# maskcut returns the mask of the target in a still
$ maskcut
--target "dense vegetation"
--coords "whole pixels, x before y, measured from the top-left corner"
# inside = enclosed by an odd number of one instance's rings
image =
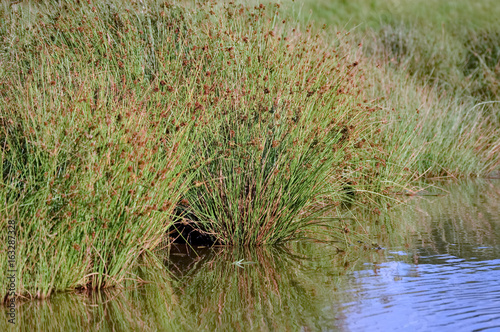
[[[381,113],[382,129],[386,136],[383,145],[391,154],[387,159],[394,163],[407,162],[407,167],[427,177],[447,177],[482,176],[490,174],[499,164],[500,95],[498,90],[500,82],[500,27],[496,18],[500,13],[500,8],[494,0],[471,1],[370,1],[364,0],[341,2],[320,0],[305,2],[301,13],[310,13],[321,24],[325,22],[349,30],[353,43],[362,43],[361,62],[372,88],[368,92],[370,96],[384,98],[377,104],[387,111],[386,116]]]
[[[384,25],[347,33],[312,23],[300,24],[291,12],[278,4],[254,5],[205,3],[196,6],[149,1],[137,2],[63,2],[2,4],[0,10],[0,114],[2,230],[11,219],[17,221],[17,291],[31,297],[45,297],[55,290],[110,287],[128,280],[141,254],[147,255],[174,236],[189,237],[184,231],[188,225],[215,243],[247,246],[271,244],[306,235],[308,230],[327,231],[332,237],[345,238],[347,231],[342,223],[318,218],[329,208],[346,206],[342,201],[365,205],[377,195],[410,189],[421,176],[464,176],[488,174],[498,166],[500,145],[498,107],[492,100],[497,97],[499,51],[486,41],[496,36],[488,30],[468,35],[472,53],[464,54],[465,67],[456,83],[468,78],[470,85],[446,84],[459,64],[441,64],[415,29],[401,25]],[[2,268],[6,272],[6,232],[2,232]]]

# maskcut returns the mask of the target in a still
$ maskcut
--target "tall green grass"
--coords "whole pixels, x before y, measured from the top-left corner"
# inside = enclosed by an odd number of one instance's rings
[[[493,23],[462,34],[436,29],[437,16],[422,32],[414,29],[421,20],[404,21],[407,14],[389,14],[382,20],[368,19],[366,5],[358,18],[367,20],[372,30],[354,29],[349,34],[335,31],[349,26],[338,18],[330,18],[339,25],[331,29],[298,23],[277,4],[246,5],[214,2],[187,4],[147,1],[132,3],[117,0],[104,3],[72,2],[2,3],[0,7],[0,63],[1,225],[4,229],[10,219],[17,220],[17,292],[28,297],[46,297],[56,290],[111,287],[139,277],[132,272],[139,256],[148,255],[184,224],[193,227],[216,243],[249,246],[276,243],[328,230],[330,236],[343,239],[350,236],[338,219],[327,225],[319,219],[330,206],[341,206],[342,201],[363,205],[374,201],[373,196],[407,189],[424,176],[457,176],[486,174],[499,166],[498,106],[492,98],[497,95],[495,32]],[[2,253],[6,251],[7,232],[1,232]],[[337,6],[353,13],[351,4]],[[2,259],[2,279],[8,261]]]
[[[322,199],[341,199],[342,175],[361,133],[367,128],[366,119],[371,111],[361,98],[361,78],[356,65],[340,42],[287,23],[273,7],[218,6],[211,4],[194,8],[151,2],[131,4],[118,2],[77,5],[73,2],[2,4],[0,36],[2,69],[1,113],[2,173],[2,226],[11,218],[17,221],[17,291],[30,297],[46,297],[56,290],[111,287],[136,276],[130,273],[139,255],[148,253],[162,242],[174,223],[188,218],[220,243],[242,245],[274,243],[298,236],[300,230],[313,224],[311,216],[323,206]],[[7,260],[2,260],[2,271],[6,271]],[[6,232],[1,235],[5,246]]]
[[[187,216],[218,243],[251,245],[277,242],[291,238],[311,221],[304,212],[313,213],[317,200],[325,196],[339,199],[342,186],[342,173],[347,166],[349,149],[353,149],[365,127],[370,110],[360,97],[362,79],[353,60],[344,57],[342,47],[338,46],[339,41],[333,40],[334,45],[328,44],[323,37],[295,29],[287,28],[277,14],[268,14],[262,6],[257,11],[233,17],[228,23],[209,22],[205,28],[209,31],[222,28],[226,33],[209,36],[196,42],[206,46],[207,50],[201,50],[212,58],[206,64],[206,56],[200,56],[192,66],[202,67],[204,90],[197,93],[199,110],[197,131],[201,137],[195,143],[194,158],[202,163],[195,171],[193,187],[186,193],[184,206]],[[223,83],[218,75],[206,74],[222,70]],[[226,15],[232,14],[233,9],[229,7]],[[254,22],[247,26],[248,19]]]
[[[304,2],[301,12],[311,12],[309,19],[319,25],[325,22],[351,29],[351,43],[362,43],[361,62],[365,67],[370,88],[364,90],[369,98],[383,97],[378,104],[382,109],[379,119],[381,126],[373,126],[375,131],[382,130],[382,140],[372,139],[385,149],[381,154],[387,157],[386,166],[382,173],[386,180],[409,185],[411,178],[448,176],[455,177],[488,175],[500,165],[500,143],[498,134],[500,101],[498,93],[499,75],[498,25],[494,18],[499,7],[489,0],[472,2],[464,1],[415,2],[371,1],[359,1],[346,2]]]
[[[4,122],[2,128],[2,225],[10,219],[17,220],[17,239],[18,289],[32,292],[30,296],[45,297],[54,289],[114,285],[129,277],[129,268],[141,253],[155,247],[169,224],[174,206],[190,179],[179,179],[190,168],[188,136],[190,126],[169,134],[159,123],[168,121],[174,115],[162,116],[164,109],[154,95],[146,92],[152,88],[145,73],[136,83],[119,71],[121,65],[116,58],[110,60],[101,56],[121,52],[117,42],[102,44],[100,36],[107,30],[106,21],[93,21],[90,28],[76,20],[83,19],[84,13],[74,8],[44,8],[48,12],[39,21],[31,22],[29,17],[37,17],[29,9],[20,13],[12,12],[9,18],[22,24],[22,29],[6,32],[18,41],[17,46],[10,48],[4,63],[7,72],[1,107]],[[142,61],[131,57],[137,70],[142,70]],[[61,17],[47,22],[54,15]],[[131,68],[130,76],[136,75]],[[142,51],[147,54],[147,45]]]
[[[500,166],[499,154],[500,149],[499,130],[495,116],[490,112],[498,107],[491,103],[479,103],[442,90],[435,86],[423,86],[414,78],[405,77],[391,69],[383,68],[371,71],[373,81],[372,94],[386,94],[386,99],[381,102],[383,106],[379,114],[383,134],[378,136],[387,154],[388,165],[399,165],[395,168],[387,166],[384,171],[387,178],[394,178],[398,169],[410,171],[413,179],[443,177],[486,176]]]

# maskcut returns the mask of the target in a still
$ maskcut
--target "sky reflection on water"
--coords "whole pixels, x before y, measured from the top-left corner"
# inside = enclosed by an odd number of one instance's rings
[[[420,256],[418,265],[397,261],[386,262],[370,270],[355,271],[353,278],[357,281],[350,292],[356,291],[356,300],[346,304],[342,307],[345,312],[347,330],[358,331],[467,331],[488,329],[500,331],[500,259],[480,261],[479,260],[469,261],[449,255],[438,255],[434,256]]]

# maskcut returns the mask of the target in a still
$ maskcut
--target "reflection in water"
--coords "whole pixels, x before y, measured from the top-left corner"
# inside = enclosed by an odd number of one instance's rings
[[[196,258],[197,268],[186,271],[184,267],[193,263],[178,260],[179,255],[174,255],[175,259],[169,262],[170,269],[178,271],[179,282],[176,288],[176,293],[181,302],[182,310],[186,315],[186,327],[195,323],[196,328],[209,331],[220,330],[240,331],[259,330],[296,330],[302,327],[315,330],[320,329],[335,329],[339,322],[340,305],[344,300],[344,296],[332,290],[338,287],[340,279],[348,270],[349,261],[360,258],[347,255],[339,255],[337,249],[330,245],[314,243],[301,243],[294,246],[269,248],[265,250],[215,248],[199,253],[200,257]],[[181,247],[173,248],[176,254],[182,251]]]
[[[35,300],[20,304],[16,307],[16,323],[14,327],[7,323],[7,319],[0,314],[0,331],[38,331],[42,332],[55,331],[179,331],[182,327],[176,323],[174,309],[177,303],[169,284],[170,277],[162,270],[153,268],[153,264],[149,263],[145,271],[138,270],[138,277],[152,281],[152,283],[126,290],[108,290],[101,292],[70,294],[57,294],[45,301],[39,301]]]
[[[416,197],[409,202],[412,207],[394,209],[391,215],[389,230],[376,236],[376,242],[386,249],[379,250],[359,244],[340,253],[333,244],[304,241],[290,243],[285,246],[254,250],[238,248],[198,248],[194,251],[186,246],[173,247],[163,255],[163,268],[152,268],[150,263],[138,271],[135,277],[152,282],[141,287],[90,294],[58,295],[46,302],[30,302],[17,306],[18,330],[29,331],[247,331],[253,330],[304,331],[445,331],[500,330],[500,182],[485,182],[450,185],[445,189],[450,193],[444,196]],[[8,330],[7,320],[4,311],[0,323],[0,330]]]
[[[358,296],[355,301],[344,304],[343,310],[348,318],[349,330],[368,331],[404,330],[409,331],[444,331],[449,330],[468,331],[485,329],[500,330],[500,259],[484,261],[468,261],[447,255],[423,256],[417,266],[395,261],[384,263],[380,268],[380,272],[375,276],[372,271],[360,271],[353,274],[357,284],[352,285]]]

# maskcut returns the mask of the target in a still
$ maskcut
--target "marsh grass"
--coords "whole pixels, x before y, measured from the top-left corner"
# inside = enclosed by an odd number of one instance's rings
[[[445,177],[483,176],[499,167],[500,160],[498,84],[499,80],[498,25],[495,18],[499,8],[490,0],[472,2],[464,1],[442,1],[424,5],[420,2],[366,1],[361,0],[347,3],[331,3],[326,1],[304,2],[303,11],[311,11],[310,19],[316,19],[320,25],[325,22],[350,29],[352,43],[363,43],[362,57],[360,63],[366,67],[367,83],[373,88],[364,90],[368,99],[383,97],[378,104],[382,109],[379,119],[381,126],[373,126],[375,131],[382,130],[383,141],[371,138],[367,141],[383,147],[387,160],[382,181],[394,181],[401,186],[411,185],[411,179]]]
[[[200,140],[196,142],[195,157],[203,163],[196,171],[194,185],[185,195],[185,208],[197,224],[220,243],[252,245],[279,242],[290,238],[311,221],[300,214],[306,211],[311,215],[315,203],[323,196],[335,197],[342,186],[341,176],[350,158],[348,150],[353,149],[366,127],[365,120],[372,111],[359,97],[361,77],[354,62],[340,56],[342,48],[337,49],[323,42],[319,35],[296,31],[295,35],[273,24],[276,17],[254,27],[267,33],[254,35],[243,27],[244,16],[232,20],[228,30],[238,32],[210,40],[225,50],[212,57],[211,66],[225,68],[229,62],[234,67],[229,71],[235,78],[231,81],[230,94],[222,103],[209,107],[203,112],[205,121],[199,123]],[[245,55],[257,53],[259,49],[267,51],[257,57],[260,65],[249,63]],[[220,95],[228,94],[227,90]]]
[[[465,58],[465,62],[462,67],[462,71],[466,77],[467,86],[471,94],[485,100],[500,100],[500,29],[497,27],[485,28],[478,31],[471,31],[465,39],[464,44],[467,50]],[[497,113],[497,119],[500,123],[500,118]]]
[[[395,169],[386,167],[386,178],[395,179],[398,174],[403,174],[399,182],[403,184],[409,170],[413,179],[439,177],[484,176],[498,168],[500,161],[498,153],[500,148],[498,125],[492,109],[497,109],[489,103],[475,103],[472,99],[465,100],[454,94],[449,94],[435,86],[422,86],[414,79],[407,79],[391,69],[373,70],[371,73],[381,76],[372,76],[374,93],[384,93],[388,97],[380,103],[386,105],[379,113],[383,136],[382,145],[391,153],[388,157],[388,165],[396,165]]]
[[[161,243],[174,222],[189,217],[223,244],[249,245],[279,242],[296,236],[302,228],[310,226],[317,203],[326,197],[335,200],[344,181],[342,175],[366,126],[365,122],[372,110],[361,99],[361,74],[338,39],[327,41],[325,36],[293,26],[280,17],[276,7],[219,6],[211,3],[195,8],[152,2],[136,4],[116,2],[92,4],[70,2],[2,4],[1,30],[2,91],[0,140],[2,144],[2,226],[11,218],[17,221],[17,293],[30,298],[45,298],[55,290],[94,289],[119,285],[138,276],[131,272],[141,254],[148,254]],[[7,260],[2,260],[3,271],[7,271]]]
[[[95,3],[62,1],[38,3],[2,3],[0,7],[0,140],[1,148],[0,221],[3,229],[10,218],[17,220],[17,293],[30,298],[43,298],[58,290],[93,289],[116,286],[140,278],[134,271],[138,257],[150,255],[160,244],[169,243],[168,234],[175,225],[188,224],[221,244],[244,246],[270,244],[326,232],[331,237],[347,242],[352,235],[341,221],[342,207],[364,205],[380,213],[375,197],[411,188],[422,177],[482,175],[499,167],[498,106],[486,99],[496,95],[495,30],[486,25],[484,37],[472,30],[463,40],[448,32],[424,37],[400,17],[374,23],[371,44],[354,32],[338,32],[310,24],[298,24],[275,4],[247,6],[241,4],[208,2],[200,4],[161,3],[156,1]],[[325,210],[336,206],[340,212],[325,222]],[[1,233],[2,253],[6,252],[6,232]],[[8,262],[2,259],[2,279]],[[452,57],[456,45],[463,47]],[[444,85],[443,76],[452,78]]]
[[[411,186],[412,181],[421,178],[483,176],[499,168],[500,162],[500,150],[498,113],[499,107],[497,90],[498,82],[498,48],[495,43],[498,28],[488,10],[496,11],[498,7],[488,0],[473,3],[445,1],[431,5],[422,6],[409,2],[400,5],[390,2],[371,2],[370,6],[362,1],[337,6],[336,11],[346,15],[331,15],[330,21],[354,27],[350,34],[352,43],[364,43],[360,62],[366,70],[368,88],[364,90],[368,99],[379,97],[379,125],[373,126],[375,132],[382,130],[382,135],[367,140],[383,148],[381,152],[386,158],[384,167],[380,170],[381,181],[376,182],[395,181],[397,187]],[[313,8],[313,14],[329,4],[318,2],[314,4],[305,3],[305,8]]]

